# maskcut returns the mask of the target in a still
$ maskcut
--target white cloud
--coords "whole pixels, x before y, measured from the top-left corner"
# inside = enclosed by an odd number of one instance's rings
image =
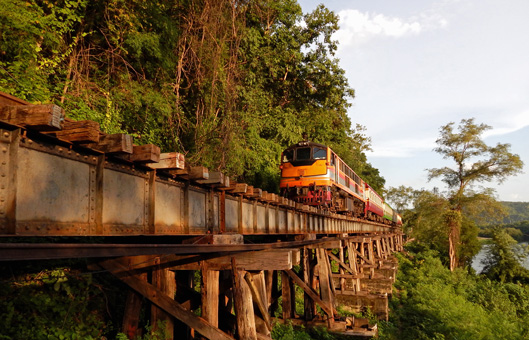
[[[421,30],[421,25],[418,21],[410,22],[406,22],[399,18],[393,17],[388,17],[382,14],[372,15],[368,13],[363,13],[354,9],[348,9],[339,12],[340,22],[340,30],[336,33],[336,37],[342,46],[363,43],[376,36],[400,37],[409,34],[418,34]]]
[[[529,110],[526,110],[517,114],[511,115],[501,115],[500,120],[496,122],[494,122],[493,129],[484,132],[483,137],[485,138],[494,136],[498,136],[508,134],[529,126]]]
[[[419,34],[426,29],[445,27],[449,22],[445,19],[437,15],[421,14],[418,18],[404,19],[396,17],[391,17],[381,14],[377,14],[365,13],[355,9],[348,9],[338,12],[340,19],[340,30],[335,33],[335,38],[339,40],[341,47],[352,45],[360,45],[376,37],[390,37],[397,38],[406,36]]]

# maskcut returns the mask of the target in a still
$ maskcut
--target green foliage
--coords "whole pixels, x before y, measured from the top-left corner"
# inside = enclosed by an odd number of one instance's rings
[[[136,337],[132,340],[165,340],[173,337],[166,333],[166,322],[164,321],[158,320],[157,328],[150,325],[145,325],[146,333],[140,337]],[[116,340],[129,340],[126,334],[122,333],[118,333],[116,336]]]
[[[311,340],[312,338],[305,332],[304,328],[296,329],[293,327],[291,323],[285,324],[276,323],[273,328],[271,335],[274,340]]]
[[[528,321],[529,305],[529,297],[525,295],[529,287],[512,284],[503,284],[474,276],[460,269],[451,272],[441,263],[436,252],[430,251],[413,253],[406,257],[400,256],[399,260],[400,266],[395,286],[397,293],[391,301],[391,313],[389,322],[381,325],[381,339],[523,339],[529,335]]]
[[[353,127],[346,113],[354,94],[334,54],[337,46],[331,35],[338,29],[338,16],[323,6],[304,16],[296,0],[285,1],[273,0],[233,3],[227,0],[159,1],[154,2],[113,0],[91,2],[84,0],[38,1],[3,0],[0,17],[0,90],[33,102],[54,102],[64,107],[68,116],[75,119],[89,119],[99,122],[102,130],[108,133],[125,132],[134,136],[136,144],[155,143],[165,151],[184,152],[188,163],[222,170],[229,175],[272,192],[278,191],[279,157],[281,150],[299,141],[304,131],[312,140],[329,145],[375,189],[382,193],[384,178],[366,160],[365,152],[370,146],[362,126]]]
[[[440,128],[441,137],[435,142],[439,145],[435,150],[445,158],[453,160],[456,164],[455,168],[447,167],[429,170],[429,179],[440,177],[454,191],[451,196],[454,204],[458,204],[468,186],[476,183],[497,180],[501,183],[509,176],[519,174],[524,164],[518,155],[509,152],[510,144],[498,144],[494,147],[488,146],[481,139],[482,134],[491,127],[484,124],[475,125],[473,118],[469,119],[463,119],[458,127],[458,131],[454,133],[454,123],[452,122]]]
[[[492,231],[492,239],[487,249],[486,255],[483,261],[483,273],[492,280],[496,280],[502,282],[518,282],[529,283],[529,271],[522,266],[523,260],[528,256],[528,248],[519,244],[509,235],[505,229],[496,227]]]
[[[28,274],[21,280],[11,282],[1,281],[0,286],[0,339],[100,339],[108,327],[105,317],[102,313],[105,309],[102,291],[93,283],[91,275],[84,275],[66,268],[49,269],[33,274]]]

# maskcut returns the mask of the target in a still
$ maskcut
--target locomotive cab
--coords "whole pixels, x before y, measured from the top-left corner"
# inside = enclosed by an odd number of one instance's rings
[[[328,205],[332,200],[330,177],[328,171],[329,150],[326,146],[316,143],[304,141],[296,144],[288,148],[282,153],[281,160],[281,176],[280,187],[282,195],[298,202],[313,205]]]

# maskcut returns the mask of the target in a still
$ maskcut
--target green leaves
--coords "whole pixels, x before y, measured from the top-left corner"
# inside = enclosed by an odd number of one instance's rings
[[[399,259],[399,271],[395,285],[397,291],[391,301],[390,325],[382,325],[381,339],[413,340],[418,339],[524,339],[529,335],[527,325],[529,310],[528,286],[502,284],[471,275],[461,269],[451,272],[441,263],[433,251],[412,254]]]
[[[93,339],[100,338],[107,327],[107,323],[102,312],[105,308],[105,302],[100,290],[96,286],[91,284],[91,277],[81,275],[77,272],[65,268],[47,269],[34,274],[27,274],[18,280],[2,281],[0,285],[0,339]]]
[[[433,150],[443,155],[444,159],[449,159],[455,162],[455,168],[448,167],[431,169],[428,170],[430,180],[439,177],[448,185],[449,189],[453,190],[452,198],[457,206],[458,200],[462,197],[469,186],[475,183],[496,180],[500,183],[508,177],[520,173],[523,166],[523,163],[518,155],[509,152],[510,144],[499,144],[495,146],[487,146],[481,138],[482,133],[492,128],[484,124],[475,124],[474,117],[470,119],[463,119],[458,127],[458,131],[454,132],[454,122],[441,127],[440,132],[441,136],[436,142],[439,146]]]

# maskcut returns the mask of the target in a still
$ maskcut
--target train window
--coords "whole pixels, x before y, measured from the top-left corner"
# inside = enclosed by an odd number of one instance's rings
[[[303,148],[297,148],[296,153],[296,160],[310,160],[310,153],[311,149],[310,147],[307,147]]]
[[[327,157],[327,150],[326,148],[314,147],[313,150],[313,159],[317,160],[320,159],[326,159]]]
[[[285,150],[283,153],[283,157],[282,162],[284,163],[292,161],[294,158],[294,151],[292,150]]]

